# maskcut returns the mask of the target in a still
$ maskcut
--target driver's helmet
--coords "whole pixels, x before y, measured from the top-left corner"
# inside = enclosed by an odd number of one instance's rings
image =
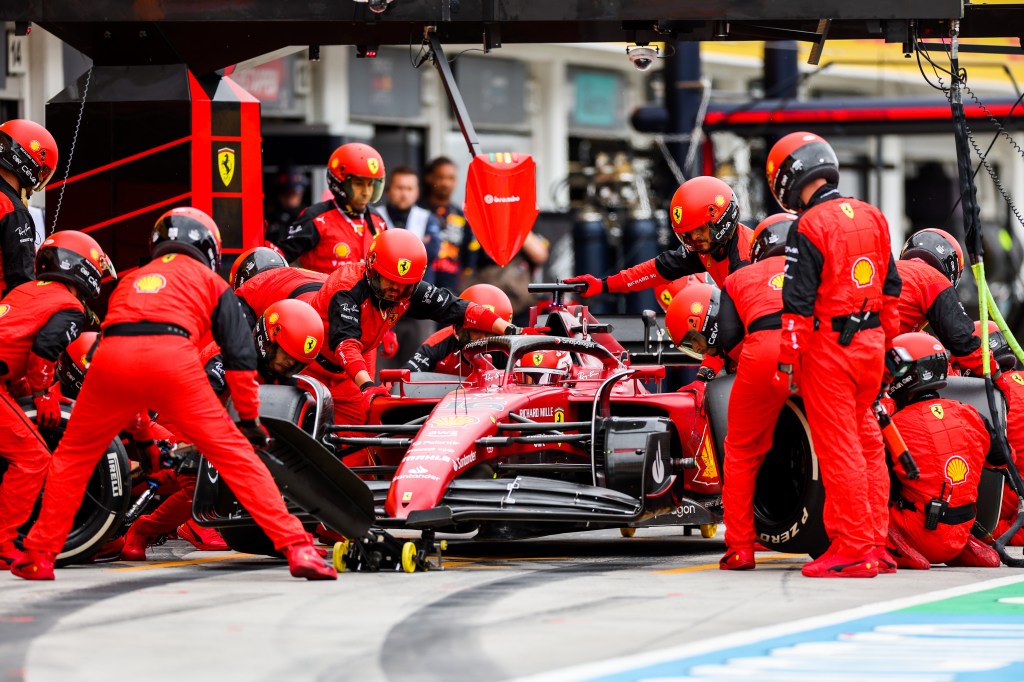
[[[370,202],[374,204],[380,201],[384,189],[385,175],[384,163],[379,153],[371,146],[361,143],[348,143],[337,148],[330,157],[326,174],[329,189],[340,204],[347,204],[352,193],[351,177],[366,177],[373,180],[373,190]]]
[[[899,335],[893,339],[892,346],[886,355],[887,376],[893,376],[888,393],[899,405],[904,405],[923,393],[937,390],[945,386],[948,373],[949,354],[935,337],[923,332],[912,332]]]
[[[52,177],[58,162],[58,152],[57,145],[52,135],[42,126],[32,121],[24,119],[12,119],[0,124],[0,166],[11,172],[16,176],[21,187],[28,196],[43,189]]]
[[[253,332],[260,363],[264,369],[268,369],[279,348],[293,360],[293,364],[281,374],[291,376],[300,372],[317,357],[323,345],[324,337],[324,321],[313,307],[306,302],[294,299],[286,299],[277,302],[268,307],[260,318]]]
[[[99,337],[98,332],[84,332],[68,345],[58,358],[56,362],[56,372],[60,385],[62,395],[71,399],[76,399],[81,389],[89,363],[89,354]]]
[[[404,229],[393,228],[378,233],[371,242],[366,259],[366,279],[375,297],[381,302],[387,304],[394,304],[409,298],[425,274],[427,263],[426,249],[421,239],[413,233]],[[403,285],[398,293],[389,294],[385,289],[382,280],[388,280],[393,283]]]
[[[240,254],[233,264],[229,276],[229,283],[235,291],[250,279],[263,272],[288,266],[287,260],[281,252],[274,248],[260,246],[248,250]]]
[[[712,283],[709,273],[704,273],[692,274],[672,281],[665,285],[655,287],[655,295],[663,311],[667,311],[674,297],[688,285],[694,283]]]
[[[739,221],[739,207],[731,187],[720,179],[710,176],[699,176],[686,181],[675,192],[671,201],[670,217],[672,229],[686,250],[693,251],[695,247],[689,236],[693,230],[706,226],[710,228],[710,239],[716,245],[722,245],[728,242],[736,231]]]
[[[101,292],[101,282],[117,278],[116,270],[102,248],[94,238],[82,232],[71,230],[63,230],[55,233],[47,238],[36,252],[34,266],[37,279],[44,281],[56,281],[71,285],[86,299],[97,299]]]
[[[513,369],[513,376],[516,383],[528,385],[550,385],[557,384],[569,377],[572,369],[572,360],[569,351],[551,350],[544,350],[528,353],[520,358]]]
[[[950,280],[951,284],[956,287],[960,279],[964,265],[963,253],[958,241],[950,234],[944,230],[933,228],[927,228],[917,232],[910,237],[905,244],[900,254],[900,260],[918,259],[932,266]]]
[[[1017,362],[1017,358],[995,321],[988,321],[988,338],[989,352],[1001,371],[1009,371],[1015,369]],[[971,369],[961,366],[954,357],[953,365],[960,370],[962,376],[973,376]],[[974,321],[974,336],[981,338],[980,321]]]
[[[703,359],[705,353],[714,348],[718,339],[718,317],[720,301],[720,292],[717,287],[704,283],[695,283],[687,286],[673,298],[665,317],[665,323],[673,343],[684,354],[697,359]]]

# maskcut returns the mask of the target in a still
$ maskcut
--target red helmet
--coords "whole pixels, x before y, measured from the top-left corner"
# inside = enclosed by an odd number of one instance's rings
[[[405,229],[390,229],[376,234],[371,244],[366,259],[366,278],[375,296],[381,301],[387,303],[396,303],[411,296],[414,288],[422,279],[426,271],[427,259],[426,250],[420,237]],[[400,292],[387,291],[381,279],[405,286]]]
[[[229,276],[229,283],[234,291],[236,290],[253,277],[265,271],[288,266],[288,262],[283,254],[275,248],[260,246],[248,250],[239,255],[233,264]]]
[[[667,285],[655,287],[655,294],[659,304],[665,312],[667,311],[674,297],[687,286],[694,283],[711,283],[712,281],[707,273],[701,273],[699,274],[693,274],[674,280]]]
[[[76,398],[80,390],[89,364],[88,357],[94,346],[99,341],[99,334],[95,332],[84,332],[68,345],[58,358],[56,364],[56,373],[60,383],[61,391],[64,396],[72,399]]]
[[[687,286],[674,297],[665,317],[665,323],[672,341],[681,352],[701,360],[707,351],[716,345],[718,334],[718,324],[717,317],[719,310],[720,293],[718,288],[712,285],[703,283],[695,283]]]
[[[518,384],[544,385],[557,384],[570,376],[572,365],[572,360],[568,351],[552,350],[545,350],[526,354],[519,359],[513,370],[513,377]]]
[[[300,371],[317,357],[323,345],[324,337],[324,321],[313,307],[305,302],[293,299],[285,299],[270,305],[259,319],[253,333],[261,363],[264,369],[268,369],[273,361],[278,347],[296,362],[284,374],[290,376]]]
[[[489,309],[506,322],[511,322],[513,314],[513,307],[507,294],[497,287],[489,284],[481,283],[469,287],[463,291],[460,297],[465,300],[481,305]]]
[[[695,245],[688,237],[693,230],[706,226],[710,229],[710,240],[716,244],[722,244],[728,241],[736,231],[739,220],[739,210],[732,189],[723,181],[711,176],[700,176],[686,181],[677,189],[672,198],[670,214],[672,227],[676,235],[687,250],[694,251]]]
[[[51,178],[58,162],[58,150],[54,138],[44,127],[32,121],[23,119],[13,119],[0,124],[0,165],[16,175],[21,186],[29,193],[42,190]]]
[[[919,259],[935,268],[950,280],[953,286],[957,286],[961,276],[964,265],[963,253],[959,243],[952,235],[940,229],[928,228],[919,231],[911,236],[904,245],[900,255],[900,260]]]
[[[906,404],[922,393],[937,390],[945,385],[948,372],[949,355],[935,337],[923,332],[912,332],[899,335],[893,339],[892,346],[887,354],[886,361],[888,375],[893,377],[888,394],[900,405]]]
[[[758,224],[753,233],[750,245],[750,262],[757,262],[770,257],[784,255],[786,242],[791,228],[796,219],[795,215],[788,213],[777,213],[767,217]]]
[[[829,184],[837,184],[839,180],[839,166],[837,156],[828,142],[819,136],[808,132],[794,132],[783,137],[770,150],[766,166],[768,184],[777,202],[787,211],[796,212],[804,208],[800,193],[804,186],[813,180],[823,177]]]
[[[352,193],[350,177],[365,177],[373,180],[373,192],[370,203],[378,203],[383,193],[385,174],[384,163],[379,153],[371,146],[360,143],[348,143],[337,148],[330,157],[326,176],[329,188],[339,202],[347,203]]]
[[[163,214],[155,223],[152,234],[151,247],[151,254],[154,258],[171,253],[180,253],[196,259],[217,271],[220,263],[221,240],[219,230],[214,220],[201,210],[191,207],[177,207]]]
[[[68,230],[55,233],[43,242],[35,256],[35,271],[37,279],[45,281],[57,281],[72,285],[86,298],[95,299],[100,295],[100,283],[108,278],[116,280],[116,271],[98,243],[91,236],[77,231]]]

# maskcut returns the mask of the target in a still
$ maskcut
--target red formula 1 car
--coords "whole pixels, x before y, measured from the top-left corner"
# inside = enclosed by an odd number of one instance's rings
[[[531,324],[547,329],[544,336],[496,337],[465,346],[462,366],[473,369],[466,377],[393,371],[381,375],[395,384],[393,395],[373,402],[370,425],[335,425],[327,439],[342,457],[365,447],[376,465],[354,468],[372,489],[379,526],[418,528],[431,537],[434,531],[474,531],[482,538],[515,538],[599,528],[621,528],[625,536],[646,525],[677,525],[713,536],[721,515],[721,459],[730,377],[719,378],[709,386],[705,406],[698,406],[694,392],[660,393],[653,389],[665,375],[665,364],[681,364],[685,356],[651,339],[657,329],[654,314],[597,321],[583,305],[563,303],[562,294],[576,290],[577,285],[549,284],[530,286],[535,293],[553,293],[553,300],[533,310]],[[769,459],[772,470],[759,484],[758,513],[762,542],[788,551],[813,551],[822,544],[820,482],[805,423],[795,403],[779,422],[778,445]],[[571,366],[545,381],[531,381],[527,371],[532,359],[550,350],[567,352]]]

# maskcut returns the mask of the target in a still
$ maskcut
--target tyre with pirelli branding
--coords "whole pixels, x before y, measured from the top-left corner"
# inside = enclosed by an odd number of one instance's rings
[[[117,536],[122,530],[122,524],[131,504],[130,463],[124,445],[116,437],[106,448],[90,475],[81,504],[75,515],[72,527],[62,550],[57,557],[57,566],[88,561],[109,541]],[[62,404],[62,421],[58,427],[39,429],[51,452],[55,450],[62,437],[71,413],[71,404]],[[35,420],[36,408],[31,398],[21,398],[18,402],[29,418]],[[38,502],[29,520],[20,530],[21,534],[27,531],[35,521],[39,507]],[[7,466],[6,460],[0,458],[0,475]]]
[[[758,472],[754,498],[755,527],[759,542],[767,548],[787,553],[806,553],[816,557],[828,548],[828,540],[823,521],[824,489],[806,418],[799,397],[787,401],[776,423],[772,446]],[[722,376],[709,383],[705,397],[705,406],[716,454],[726,487],[724,460],[727,455],[724,446],[727,429],[728,400],[734,376]]]

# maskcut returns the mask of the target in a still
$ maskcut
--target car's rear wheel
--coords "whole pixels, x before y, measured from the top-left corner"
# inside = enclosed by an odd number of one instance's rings
[[[106,543],[121,531],[122,522],[131,502],[130,463],[123,444],[116,437],[108,446],[97,463],[88,481],[82,502],[75,515],[71,530],[57,559],[57,565],[85,562],[98,552]],[[40,433],[51,451],[55,450],[62,437],[71,413],[71,405],[62,405],[62,421],[58,427],[40,429]],[[36,416],[36,408],[31,398],[24,398],[18,401],[28,417],[34,420]],[[31,527],[38,515],[39,505],[38,501],[28,522],[19,529],[19,535],[23,536]],[[0,458],[0,476],[7,469],[7,461]]]

